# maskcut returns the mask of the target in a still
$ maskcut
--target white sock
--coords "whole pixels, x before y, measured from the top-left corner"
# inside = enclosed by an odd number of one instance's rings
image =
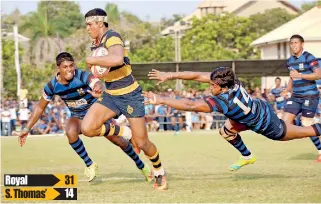
[[[127,126],[122,126],[124,129],[123,135],[120,135],[123,137],[128,140],[130,140],[132,138],[132,134],[131,129]]]
[[[318,150],[318,152],[321,156],[321,150]]]
[[[153,169],[153,173],[155,177],[159,176],[160,175],[164,175],[165,173],[165,171],[163,167],[160,168],[162,169],[157,170]]]
[[[248,160],[252,159],[252,154],[251,154],[247,156],[243,156],[242,155],[243,159]]]

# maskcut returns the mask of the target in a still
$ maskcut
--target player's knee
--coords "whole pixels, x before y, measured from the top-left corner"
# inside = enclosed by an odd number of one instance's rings
[[[136,146],[144,151],[148,149],[149,149],[149,147],[151,144],[151,142],[147,139],[142,140],[144,139],[135,139]]]
[[[79,128],[74,128],[70,127],[72,128],[66,128],[65,132],[67,136],[69,143],[71,143],[75,142],[78,138],[80,133]]]
[[[219,129],[219,133],[225,140],[230,141],[234,139],[237,135],[237,133],[235,133],[229,130],[227,126],[226,128],[226,125],[224,125]]]
[[[314,123],[314,122],[313,118],[301,117],[301,122],[303,127],[307,127],[313,125]]]
[[[98,135],[96,134],[91,126],[86,124],[82,124],[81,130],[82,134],[83,134],[88,137],[93,137]]]

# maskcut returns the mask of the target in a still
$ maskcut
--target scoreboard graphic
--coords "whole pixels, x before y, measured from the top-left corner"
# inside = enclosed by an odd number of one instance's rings
[[[3,194],[4,200],[11,201],[32,201],[51,200],[77,200],[77,175],[71,174],[14,174],[4,174],[4,183]]]

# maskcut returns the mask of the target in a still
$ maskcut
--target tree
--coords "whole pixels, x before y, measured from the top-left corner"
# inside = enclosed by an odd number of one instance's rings
[[[52,20],[54,22],[63,22],[63,26],[67,28],[66,30],[66,34],[68,35],[72,34],[75,30],[82,28],[85,24],[84,16],[82,15],[80,11],[80,7],[78,3],[71,1],[40,1],[37,8],[38,12],[39,13],[44,11],[47,10],[48,15],[48,19]],[[61,36],[64,37],[66,36]]]
[[[115,24],[119,22],[120,18],[120,13],[118,9],[118,6],[117,5],[112,3],[108,3],[105,8],[105,10],[107,13],[108,18],[108,22],[109,22],[113,24]]]
[[[172,17],[167,19],[168,18],[162,18],[161,20],[161,24],[160,29],[162,30],[170,26],[174,25],[174,23],[181,20],[184,16],[185,15],[179,14],[173,14]]]
[[[265,11],[264,13],[260,13],[256,14],[250,16],[250,20],[252,21],[252,25],[251,26],[257,34],[258,36],[259,37],[275,29],[293,19],[297,16],[296,15],[290,14],[284,9],[278,8],[273,8],[275,9],[270,9]]]
[[[223,16],[208,15],[201,19],[193,18],[191,29],[189,29],[183,37],[181,42],[182,60],[192,61],[207,60],[248,59],[251,58],[257,58],[257,55],[249,44],[256,39],[257,35],[253,31],[251,26],[252,22],[250,19],[227,14]]]
[[[174,45],[173,38],[169,37],[158,37],[158,38],[152,41],[145,44],[140,48],[136,49],[134,49],[128,54],[130,54],[130,58],[132,62],[169,62],[174,60],[175,53],[174,52]]]
[[[321,1],[319,0],[320,1],[316,1],[305,3],[304,2],[301,6],[301,12],[303,13],[311,9],[316,6],[321,6]]]
[[[52,77],[55,70],[55,64],[48,64],[42,69],[37,69],[31,65],[24,64],[21,67],[22,82],[24,83],[29,92],[29,95],[34,99],[38,99],[41,90],[46,82]],[[2,42],[3,50],[2,54],[3,64],[3,71],[4,89],[5,89],[4,96],[16,96],[17,92],[17,85],[16,87],[17,81],[16,70],[14,64],[14,41],[9,41],[3,40]],[[19,52],[19,56],[22,56],[23,51],[20,46]]]

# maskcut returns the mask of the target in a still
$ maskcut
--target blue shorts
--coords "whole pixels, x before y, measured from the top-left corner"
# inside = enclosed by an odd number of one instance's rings
[[[86,111],[78,112],[71,112],[71,117],[69,118],[77,118],[81,120],[83,120],[83,119],[88,111],[89,110],[84,110]]]
[[[271,116],[270,122],[268,126],[265,130],[256,132],[270,139],[275,140],[281,140],[286,134],[286,126],[285,122],[277,117],[277,116],[271,107],[269,105],[269,113]]]
[[[321,113],[321,100],[319,97],[318,103],[317,112],[316,113],[320,115]]]
[[[302,99],[291,97],[286,103],[284,111],[292,114],[297,115],[301,112],[303,117],[312,118],[315,116],[317,110],[318,104],[318,98],[314,99]]]
[[[279,110],[283,110],[285,105],[285,100],[284,102],[278,103],[276,103],[276,109]]]
[[[145,110],[143,102],[144,102],[144,97],[140,94],[142,94],[142,89],[143,88],[139,87],[137,89],[130,93],[123,95],[111,95],[105,92],[103,93],[102,100],[97,100],[96,103],[99,103],[110,109],[115,112],[118,116],[122,114],[126,116],[128,118],[137,118],[144,117],[145,115]]]

